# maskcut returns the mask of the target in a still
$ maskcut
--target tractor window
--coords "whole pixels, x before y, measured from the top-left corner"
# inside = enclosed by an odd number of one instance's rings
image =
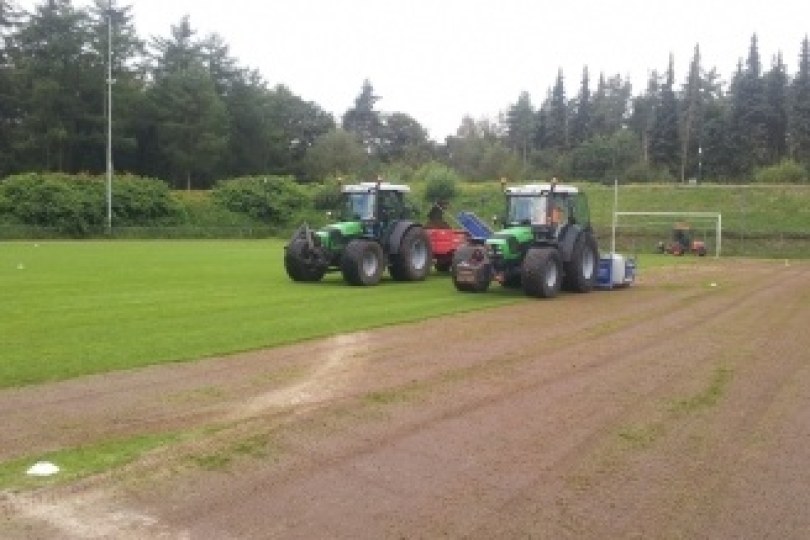
[[[349,193],[345,194],[343,213],[343,218],[350,220],[365,220],[374,218],[374,193]]]
[[[563,225],[569,222],[570,209],[569,206],[569,198],[564,194],[558,193],[554,193],[551,199],[551,209],[549,213],[549,217],[548,224]]]
[[[588,227],[590,224],[590,218],[588,202],[585,194],[580,192],[576,194],[573,207],[573,215],[574,221],[584,227]]]
[[[511,223],[538,224],[545,223],[546,210],[547,204],[547,196],[510,196],[507,221]]]
[[[393,219],[399,219],[404,212],[402,193],[394,191],[380,191],[380,207],[381,213],[380,220],[387,221]]]

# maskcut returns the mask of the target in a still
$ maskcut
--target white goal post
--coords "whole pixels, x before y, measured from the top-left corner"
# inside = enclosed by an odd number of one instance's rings
[[[675,218],[680,220],[697,219],[713,220],[715,223],[715,257],[719,258],[721,253],[722,237],[722,215],[718,212],[672,212],[650,211],[618,211],[614,213],[614,223],[618,223],[620,216],[634,216],[660,218],[664,217],[669,218]]]

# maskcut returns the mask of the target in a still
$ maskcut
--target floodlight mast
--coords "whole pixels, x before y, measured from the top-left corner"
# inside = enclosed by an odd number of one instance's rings
[[[616,233],[617,223],[618,201],[618,178],[614,176],[614,198],[613,203],[612,222],[611,245],[611,258],[615,257],[616,251]]]
[[[112,53],[112,0],[109,0],[107,14],[107,28],[108,40],[107,63],[107,137],[106,160],[106,193],[107,215],[107,230],[108,234],[112,234],[112,172],[113,168],[112,157]]]

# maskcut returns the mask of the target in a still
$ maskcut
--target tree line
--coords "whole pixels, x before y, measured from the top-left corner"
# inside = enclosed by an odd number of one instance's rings
[[[810,158],[810,45],[806,36],[801,45],[796,73],[792,77],[780,53],[765,70],[761,63],[756,35],[728,85],[721,81],[716,69],[704,68],[697,45],[685,83],[676,85],[673,57],[663,72],[652,71],[645,91],[635,95],[626,77],[598,75],[595,85],[586,66],[575,95],[569,99],[562,71],[537,108],[526,91],[496,119],[462,118],[456,134],[440,142],[430,140],[425,129],[407,113],[379,111],[372,82],[364,80],[354,103],[340,119],[281,84],[271,88],[258,71],[241,65],[218,34],[199,36],[187,16],[172,26],[168,36],[141,39],[134,25],[131,6],[115,0],[97,0],[88,8],[76,8],[70,0],[44,0],[27,13],[12,0],[0,0],[0,178],[22,172],[98,173],[106,169],[108,44],[112,45],[112,150],[115,170],[165,180],[174,188],[208,189],[219,179],[257,175],[290,175],[305,183],[335,177],[366,177],[381,175],[406,180],[436,161],[469,180],[513,179],[556,176],[592,180],[618,177],[636,181],[701,179],[719,181],[744,181],[773,166],[796,181],[806,181]]]

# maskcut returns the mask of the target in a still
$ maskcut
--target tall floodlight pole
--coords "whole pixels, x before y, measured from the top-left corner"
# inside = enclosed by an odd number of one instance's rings
[[[613,204],[612,221],[611,244],[611,261],[616,253],[616,235],[617,223],[618,201],[618,178],[614,176],[614,197]]]
[[[107,230],[108,234],[112,234],[112,172],[113,168],[112,157],[112,59],[112,0],[108,2],[107,24],[108,22],[107,80],[107,137],[106,160],[106,192],[107,214]]]

